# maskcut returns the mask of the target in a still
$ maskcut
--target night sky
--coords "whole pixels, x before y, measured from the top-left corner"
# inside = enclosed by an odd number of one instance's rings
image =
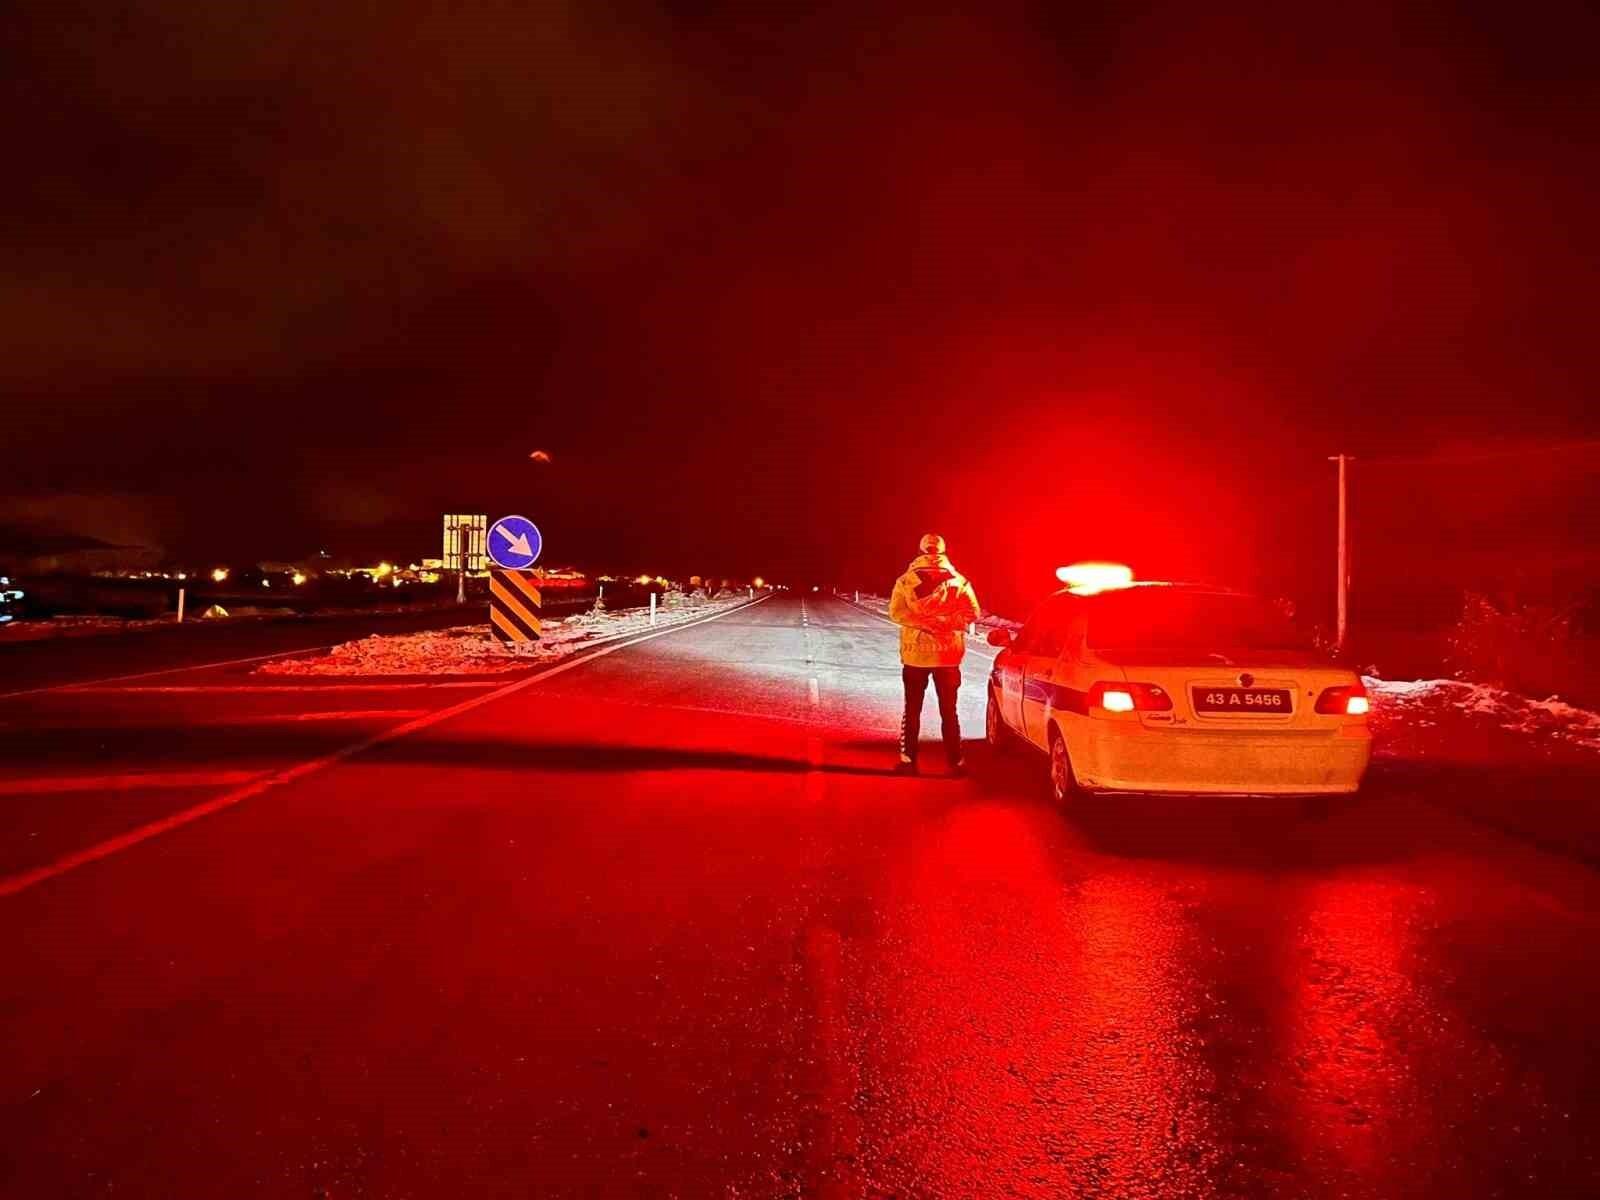
[[[1598,437],[1595,299],[1600,290],[1599,17],[1590,6],[985,4],[933,16],[921,6],[527,3],[178,3],[173,0],[26,0],[10,5],[0,69],[6,146],[0,526],[57,529],[199,556],[292,557],[320,548],[403,557],[435,553],[442,511],[526,512],[544,525],[552,558],[599,566],[887,586],[925,529],[940,529],[986,599],[1028,596],[1067,558],[1116,556],[1148,574],[1205,577],[1331,597],[1333,452],[1356,453],[1362,568],[1465,580],[1535,568],[1591,569]]]

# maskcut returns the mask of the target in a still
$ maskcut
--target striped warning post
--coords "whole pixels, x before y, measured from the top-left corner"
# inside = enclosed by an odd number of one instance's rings
[[[501,643],[528,643],[539,640],[541,626],[540,616],[541,600],[538,575],[532,570],[492,569],[490,575],[490,624],[492,635]]]

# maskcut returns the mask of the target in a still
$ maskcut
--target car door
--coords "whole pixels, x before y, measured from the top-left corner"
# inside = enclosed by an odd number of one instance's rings
[[[1046,605],[1040,605],[1029,617],[1011,645],[997,657],[994,673],[998,686],[998,698],[1002,720],[1005,725],[1020,735],[1023,731],[1023,714],[1022,709],[1024,673],[1031,647],[1038,642],[1045,615]]]
[[[1049,712],[1053,706],[1056,667],[1064,646],[1071,614],[1068,598],[1057,595],[1044,603],[1037,614],[1038,625],[1021,661],[1021,731],[1025,739],[1042,748],[1047,747],[1047,725]]]

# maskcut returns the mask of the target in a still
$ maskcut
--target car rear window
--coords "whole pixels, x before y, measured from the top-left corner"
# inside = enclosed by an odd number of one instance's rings
[[[1244,595],[1169,591],[1154,588],[1099,595],[1088,610],[1086,644],[1097,649],[1158,650],[1213,650],[1224,648],[1259,650],[1306,650],[1311,644],[1278,610],[1258,598]]]

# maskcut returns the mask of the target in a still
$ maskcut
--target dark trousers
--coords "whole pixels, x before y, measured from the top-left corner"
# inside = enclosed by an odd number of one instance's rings
[[[932,678],[940,712],[943,740],[947,756],[952,765],[961,760],[961,739],[957,709],[957,694],[962,679],[959,666],[929,667],[903,666],[902,671],[905,698],[900,745],[901,755],[915,762],[917,755],[920,736],[922,711],[928,680]]]

